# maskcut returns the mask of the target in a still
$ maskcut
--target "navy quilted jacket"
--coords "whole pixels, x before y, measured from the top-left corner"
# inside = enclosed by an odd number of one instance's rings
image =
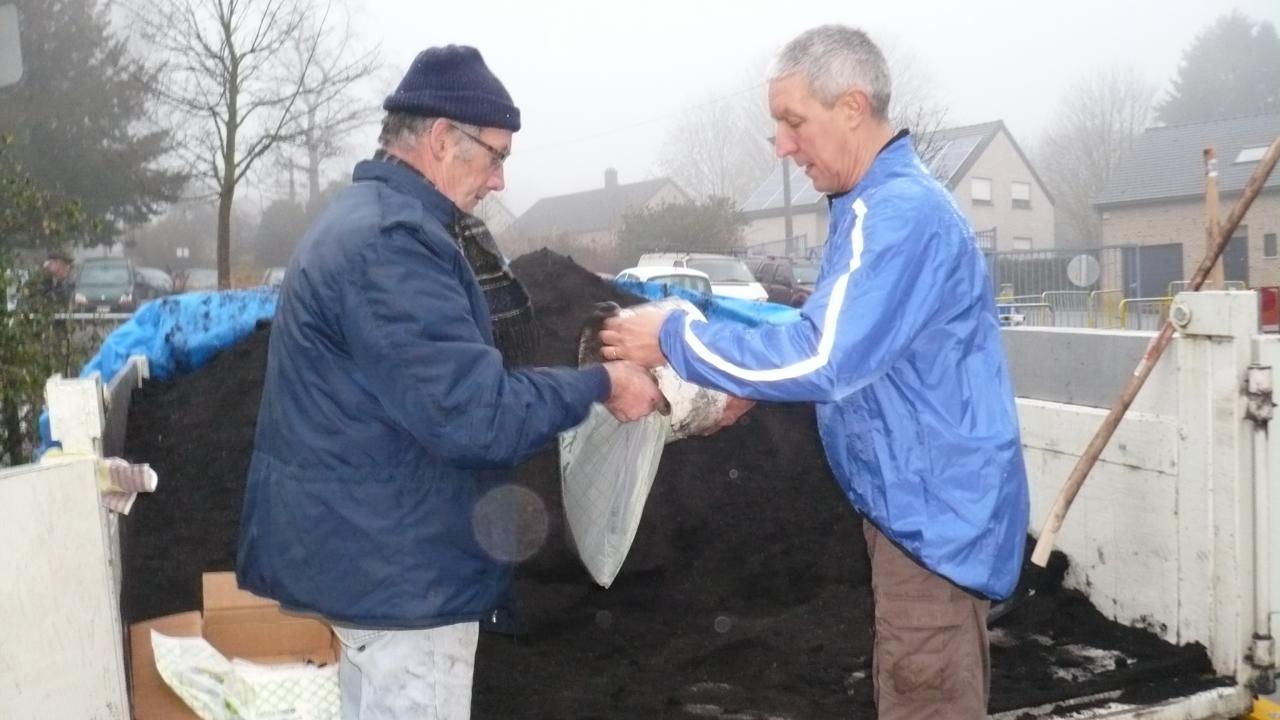
[[[237,575],[242,587],[296,609],[359,626],[417,628],[480,620],[505,625],[512,561],[520,552],[509,468],[584,418],[592,402],[606,399],[610,386],[604,369],[505,369],[494,341],[485,300],[468,263],[446,229],[459,210],[411,169],[368,160],[356,166],[353,185],[341,191],[305,235],[288,268],[272,330],[268,364],[240,530]]]

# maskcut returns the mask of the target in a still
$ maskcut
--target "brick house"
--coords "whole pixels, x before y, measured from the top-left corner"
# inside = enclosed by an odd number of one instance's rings
[[[1265,114],[1148,129],[1138,138],[1094,202],[1102,221],[1102,238],[1105,245],[1138,245],[1142,251],[1144,276],[1153,271],[1170,280],[1188,279],[1204,256],[1206,219],[1203,150],[1213,146],[1217,159],[1221,219],[1225,219],[1269,143],[1280,133],[1280,114]],[[1280,250],[1277,246],[1277,235],[1280,231],[1280,176],[1272,174],[1230,241],[1222,262],[1226,279],[1244,281],[1251,287],[1280,285]]]

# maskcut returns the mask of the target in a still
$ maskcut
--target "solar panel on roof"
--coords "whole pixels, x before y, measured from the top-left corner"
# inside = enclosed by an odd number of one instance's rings
[[[982,139],[981,135],[960,136],[949,141],[933,159],[932,170],[935,176],[944,182],[948,181]]]
[[[784,207],[784,197],[781,166],[773,170],[769,176],[752,194],[744,204],[742,209],[746,212],[779,208]],[[813,204],[822,199],[823,194],[817,192],[802,168],[788,162],[791,171],[790,176],[792,199],[790,203],[794,206]]]

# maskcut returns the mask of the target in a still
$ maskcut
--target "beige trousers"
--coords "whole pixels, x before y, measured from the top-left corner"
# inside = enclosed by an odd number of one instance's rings
[[[990,680],[990,662],[986,619],[990,601],[977,598],[916,563],[868,522],[863,525],[871,562],[875,611],[873,671],[878,720],[978,720],[987,716]]]

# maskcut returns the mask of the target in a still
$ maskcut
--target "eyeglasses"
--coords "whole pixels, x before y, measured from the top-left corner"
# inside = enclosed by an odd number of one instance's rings
[[[490,165],[491,169],[496,171],[502,167],[510,155],[510,150],[500,150],[486,142],[476,135],[469,132],[456,125],[451,123],[455,129],[461,134],[479,145],[490,154]]]

